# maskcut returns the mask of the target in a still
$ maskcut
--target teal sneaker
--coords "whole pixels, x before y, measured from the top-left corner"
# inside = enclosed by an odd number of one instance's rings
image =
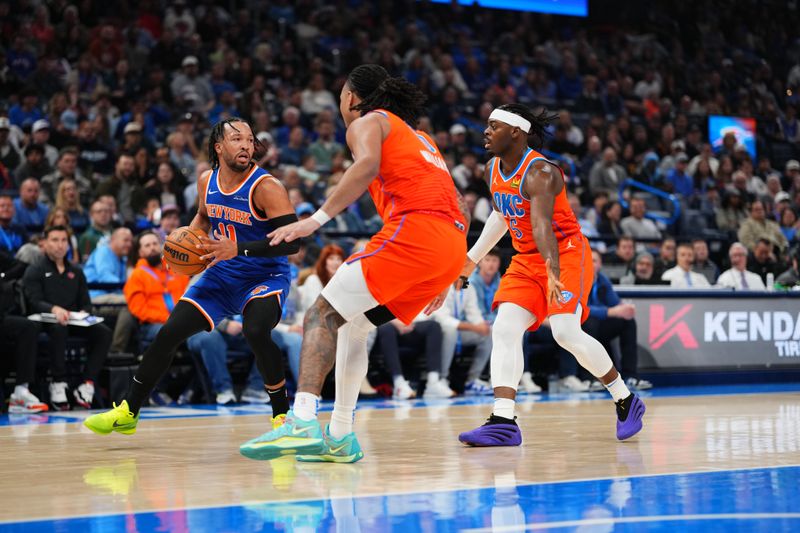
[[[298,454],[297,460],[303,462],[323,462],[346,463],[354,463],[363,458],[364,454],[356,438],[355,433],[351,432],[338,440],[332,437],[329,432],[329,426],[326,426],[323,437],[323,444],[322,451],[314,454]]]
[[[287,413],[284,423],[275,429],[249,441],[240,446],[240,453],[246,457],[258,460],[269,460],[284,456],[302,453],[307,454],[316,454],[324,450],[322,429],[317,419],[307,422],[295,417],[291,410]]]

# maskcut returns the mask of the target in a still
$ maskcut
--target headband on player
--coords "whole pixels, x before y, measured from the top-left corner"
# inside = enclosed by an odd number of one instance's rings
[[[531,124],[529,121],[522,117],[513,113],[499,109],[494,109],[490,115],[488,120],[497,120],[512,126],[517,127],[526,133],[530,133]]]

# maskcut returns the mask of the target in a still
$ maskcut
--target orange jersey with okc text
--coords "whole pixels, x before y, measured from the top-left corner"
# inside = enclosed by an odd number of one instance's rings
[[[531,201],[523,195],[522,191],[528,171],[532,163],[537,160],[546,160],[540,153],[528,148],[516,168],[506,176],[501,169],[500,159],[495,157],[488,163],[491,167],[491,194],[495,208],[504,218],[511,234],[513,246],[518,252],[527,254],[538,252],[533,236],[531,220]],[[580,227],[569,205],[565,186],[555,199],[552,221],[552,227],[558,242],[581,234]]]
[[[369,187],[369,192],[384,222],[411,212],[420,212],[442,216],[464,225],[464,219],[458,207],[453,180],[440,151],[431,138],[423,132],[415,130],[399,117],[390,112],[381,109],[373,111],[387,118],[390,124],[390,132],[382,143],[381,160],[379,174]]]

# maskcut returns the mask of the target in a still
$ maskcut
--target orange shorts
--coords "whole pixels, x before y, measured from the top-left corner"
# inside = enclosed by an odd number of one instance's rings
[[[589,317],[588,296],[592,287],[594,275],[592,257],[588,241],[581,234],[559,242],[560,281],[564,286],[562,294],[567,301],[556,306],[549,306],[547,299],[547,289],[548,283],[544,260],[539,253],[515,255],[509,267],[503,276],[493,302],[493,308],[504,302],[516,304],[531,312],[537,320],[529,330],[535,331],[547,317],[554,314],[575,313],[577,306],[581,305],[581,324]]]
[[[388,221],[379,233],[374,235],[364,250],[349,257],[347,263],[360,262],[369,291],[379,304],[384,305],[401,321],[408,324],[439,294],[450,284],[456,280],[464,264],[466,253],[466,234],[456,227],[455,221],[449,221],[442,216],[412,212]]]

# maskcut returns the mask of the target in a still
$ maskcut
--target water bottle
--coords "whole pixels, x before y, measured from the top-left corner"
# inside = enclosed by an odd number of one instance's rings
[[[766,287],[767,291],[774,291],[774,274],[770,272],[770,273],[767,274],[766,279]]]

